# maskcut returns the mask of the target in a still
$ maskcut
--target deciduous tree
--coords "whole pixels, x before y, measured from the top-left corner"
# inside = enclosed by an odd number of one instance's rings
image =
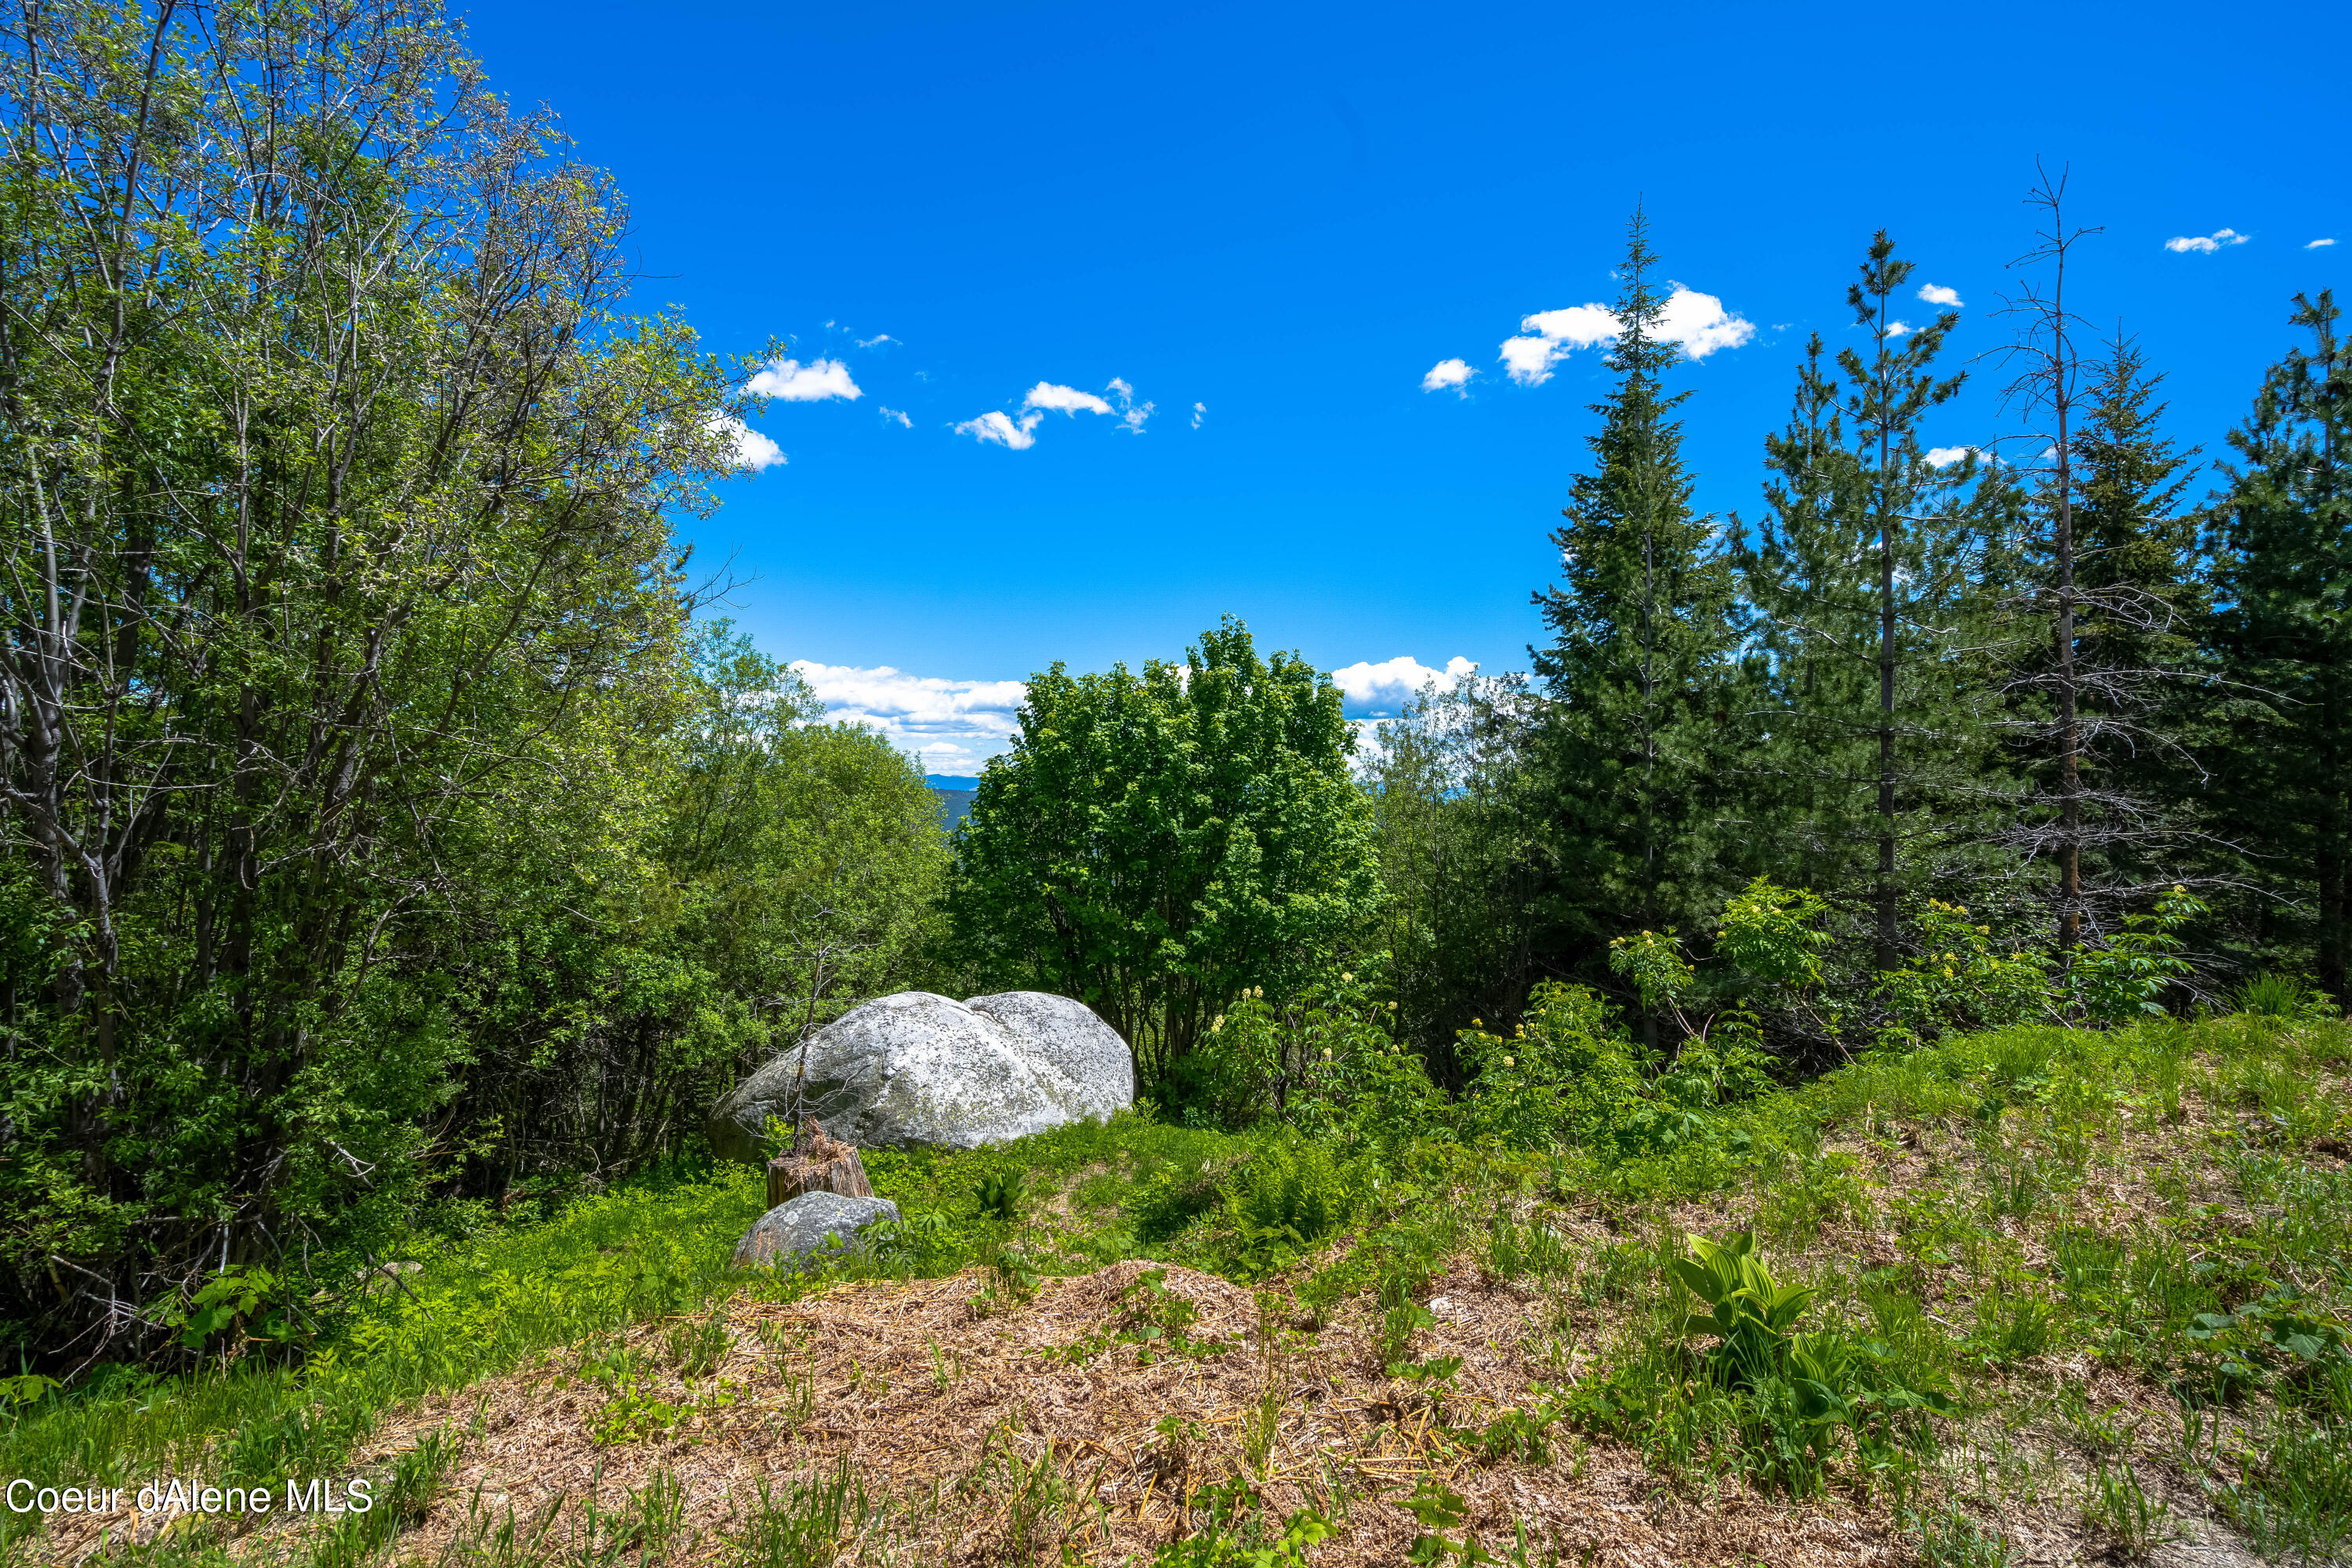
[[[1031,679],[1010,753],[988,764],[957,838],[949,906],[959,944],[983,973],[1002,983],[1047,989],[1086,1000],[1129,1039],[1144,1082],[1156,1082],[1198,1047],[1218,1011],[1245,987],[1291,994],[1357,935],[1381,898],[1368,802],[1349,773],[1353,738],[1331,680],[1291,654],[1261,658],[1245,626],[1231,619],[1203,635],[1185,660],[1073,677],[1059,663]]]

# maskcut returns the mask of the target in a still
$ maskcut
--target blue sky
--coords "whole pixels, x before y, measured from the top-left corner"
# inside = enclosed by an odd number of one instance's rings
[[[1864,7],[805,5],[499,2],[467,12],[471,43],[513,100],[547,103],[630,197],[640,306],[677,305],[714,351],[748,354],[780,338],[797,370],[770,384],[827,395],[773,403],[756,426],[787,460],[727,484],[719,514],[692,529],[704,558],[744,577],[730,611],[773,655],[806,662],[837,710],[864,714],[949,773],[995,749],[1028,671],[1171,655],[1224,612],[1350,680],[1357,713],[1379,711],[1411,668],[1523,668],[1553,526],[1606,374],[1600,347],[1568,348],[1590,317],[1545,317],[1561,353],[1524,385],[1499,355],[1529,317],[1612,300],[1626,214],[1639,198],[1706,354],[1680,372],[1702,506],[1755,514],[1762,435],[1783,419],[1804,334],[1847,339],[1843,289],[1876,226],[1965,304],[1954,363],[2008,336],[1996,310],[2033,225],[2021,198],[2038,156],[2072,166],[2072,219],[2094,226],[2069,284],[2083,312],[2136,333],[2168,381],[2175,434],[2214,453],[2289,334],[2289,296],[2341,283],[2352,248],[2352,97],[2340,87],[2352,7],[2312,5]],[[1979,444],[2005,432],[1989,363],[1932,427],[1939,444]],[[1459,358],[1467,386],[1423,390],[1431,367]]]

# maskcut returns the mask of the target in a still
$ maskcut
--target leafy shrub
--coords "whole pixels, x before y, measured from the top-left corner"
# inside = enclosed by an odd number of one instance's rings
[[[1180,1068],[1179,1091],[1187,1119],[1235,1127],[1276,1120],[1308,1136],[1392,1148],[1443,1126],[1447,1108],[1418,1054],[1403,1047],[1394,1035],[1395,1005],[1375,1003],[1355,973],[1342,972],[1286,1001],[1267,1002],[1260,986],[1244,994],[1211,1023],[1207,1044]]]
[[[1641,1056],[1598,996],[1586,987],[1548,983],[1536,986],[1523,1021],[1509,1039],[1475,1030],[1462,1035],[1461,1054],[1477,1068],[1462,1122],[1465,1132],[1483,1144],[1517,1149],[1586,1148],[1606,1163],[1712,1141],[1732,1131],[1720,1112],[1726,1105],[1754,1096],[1772,1081],[1750,1020],[1738,1016],[1720,1021],[1711,1037],[1697,1033],[1684,1040],[1674,1061],[1651,1077]]]
[[[1647,1086],[1630,1043],[1610,1019],[1600,996],[1586,987],[1545,982],[1532,993],[1523,1021],[1509,1039],[1472,1029],[1461,1037],[1460,1053],[1476,1072],[1465,1110],[1465,1131],[1479,1141],[1513,1148],[1550,1148],[1572,1143],[1615,1148],[1645,1121],[1651,1110]]]
[[[1827,911],[1826,901],[1807,889],[1787,890],[1760,876],[1727,902],[1716,934],[1718,951],[1742,972],[1764,983],[1801,991],[1821,984],[1822,958],[1835,938],[1817,923]]]
[[[2181,956],[2187,946],[2179,931],[2208,907],[2179,884],[2159,899],[2155,913],[2126,916],[2124,931],[2112,937],[2105,947],[2084,952],[2077,957],[2069,974],[2076,1000],[2085,1016],[2095,1023],[2116,1025],[2142,1016],[2163,1016],[2159,998],[2169,986],[2193,973],[2193,965]]]
[[[2006,951],[1996,946],[1992,926],[1973,922],[1966,907],[1930,900],[1918,916],[1919,950],[1906,963],[1878,977],[1874,993],[1887,1010],[1875,1041],[1881,1047],[1907,1048],[1926,1039],[1960,1029],[2000,1029],[2051,1014],[2050,969],[2047,955],[2034,947]]]

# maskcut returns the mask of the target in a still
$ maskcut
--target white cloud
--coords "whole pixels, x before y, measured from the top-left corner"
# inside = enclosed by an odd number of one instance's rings
[[[1025,696],[1025,684],[1016,680],[965,680],[914,676],[891,667],[860,668],[798,660],[792,665],[825,705],[827,719],[865,724],[923,760],[929,771],[955,774],[975,773],[987,758],[1004,752],[1017,729],[1016,710]]]
[[[772,467],[786,465],[788,457],[772,438],[731,416],[713,415],[707,423],[707,428],[727,434],[732,440],[734,465],[738,469],[756,473]]]
[[[1102,396],[1069,386],[1040,381],[1024,396],[1021,405],[1022,416],[1017,422],[1005,414],[992,411],[954,426],[956,433],[971,435],[984,442],[992,441],[1018,450],[1034,445],[1034,431],[1046,412],[1056,411],[1071,416],[1083,412],[1115,417],[1123,430],[1140,435],[1156,406],[1151,401],[1136,401],[1132,384],[1116,376],[1106,388],[1118,399],[1117,406]]]
[[[1466,398],[1468,383],[1475,374],[1475,370],[1460,358],[1450,358],[1438,363],[1426,373],[1421,383],[1421,389],[1427,393],[1455,388],[1459,395]]]
[[[1040,381],[1025,396],[1022,405],[1024,412],[1039,409],[1063,412],[1071,416],[1081,410],[1106,416],[1113,414],[1112,405],[1100,396],[1071,387]]]
[[[1116,396],[1119,404],[1121,426],[1130,434],[1143,434],[1145,423],[1155,410],[1156,405],[1149,400],[1138,404],[1134,398],[1134,388],[1122,378],[1114,377],[1106,388]]]
[[[1534,313],[1522,319],[1521,334],[1501,343],[1499,355],[1511,379],[1522,385],[1538,385],[1551,377],[1551,366],[1573,351],[1613,341],[1619,331],[1618,320],[1605,305],[1588,304]],[[1699,360],[1720,349],[1739,347],[1754,337],[1754,323],[1726,310],[1720,298],[1675,283],[1663,307],[1658,330],[1660,338],[1679,343],[1689,357]]]
[[[1551,365],[1575,349],[1593,346],[1614,338],[1617,321],[1608,309],[1597,303],[1534,313],[1522,318],[1521,334],[1504,341],[1498,353],[1511,380],[1524,386],[1535,386],[1551,378]]]
[[[991,410],[971,420],[952,426],[954,433],[971,435],[982,443],[995,443],[1015,450],[1026,449],[1035,444],[1034,429],[1044,416],[1042,412],[1028,412],[1017,423],[1003,412]]]
[[[856,346],[861,350],[872,348],[884,344],[895,344],[900,342],[886,332],[867,339],[856,340]]]
[[[1196,402],[1192,406],[1191,427],[1197,429],[1201,427],[1205,416],[1205,403]]]
[[[1925,455],[1925,461],[1929,465],[1939,469],[1948,468],[1962,462],[1973,453],[1982,455],[1977,447],[1942,447],[1930,448]]]
[[[2225,247],[2247,242],[2252,237],[2224,226],[2210,236],[2197,237],[2176,237],[2165,242],[2165,248],[2175,253],[2193,252],[2210,254]]]
[[[804,365],[790,358],[775,362],[753,375],[746,389],[754,395],[791,402],[820,401],[831,398],[856,399],[863,395],[862,389],[856,386],[845,362],[819,358]]]
[[[2303,247],[2306,249],[2314,249],[2331,247],[2337,243],[2334,237],[2321,237],[2309,242]]]
[[[1535,313],[1523,318],[1520,331],[1561,342],[1570,349],[1591,347],[1612,340],[1618,331],[1617,319],[1605,306],[1590,304]]]
[[[1478,666],[1463,657],[1454,657],[1441,669],[1423,666],[1410,656],[1401,655],[1380,663],[1360,662],[1329,672],[1344,698],[1344,711],[1351,720],[1391,716],[1426,688],[1433,686],[1441,693],[1451,692],[1463,677],[1475,673]]]
[[[1499,344],[1499,356],[1510,379],[1524,386],[1538,385],[1551,377],[1550,365],[1568,352],[1565,346],[1556,341],[1538,336],[1514,336]]]
[[[903,427],[912,429],[911,416],[904,411],[893,409],[884,405],[879,408],[880,416],[886,421],[895,421]]]
[[[1958,308],[1964,304],[1957,290],[1949,287],[1927,283],[1921,286],[1916,297],[1926,302],[1937,305]]]
[[[1695,291],[1676,282],[1665,304],[1660,321],[1660,336],[1677,342],[1692,359],[1700,359],[1720,349],[1739,347],[1754,337],[1755,324],[1726,310],[1719,297]]]
[[[1909,334],[1916,331],[1904,321],[1897,319],[1888,321],[1885,331],[1889,337],[1898,337]]]

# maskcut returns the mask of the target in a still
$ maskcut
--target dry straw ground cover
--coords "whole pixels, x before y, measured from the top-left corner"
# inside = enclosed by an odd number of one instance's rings
[[[582,1370],[622,1345],[657,1363],[677,1325],[655,1325],[431,1404],[386,1426],[356,1460],[381,1474],[421,1440],[447,1441],[452,1459],[430,1510],[401,1533],[391,1555],[402,1562],[634,1558],[643,1550],[645,1498],[673,1495],[679,1523],[665,1554],[679,1561],[739,1561],[756,1517],[797,1485],[823,1485],[845,1468],[854,1483],[837,1543],[845,1561],[914,1563],[1139,1561],[1194,1529],[1203,1484],[1245,1475],[1275,1514],[1321,1506],[1342,1529],[1311,1561],[1336,1564],[1402,1563],[1420,1527],[1396,1501],[1434,1474],[1469,1500],[1471,1528],[1505,1542],[1522,1522],[1549,1557],[1598,1563],[1893,1563],[1906,1560],[1894,1522],[1838,1499],[1800,1507],[1748,1494],[1688,1499],[1662,1489],[1630,1450],[1561,1436],[1550,1463],[1484,1462],[1446,1432],[1524,1405],[1537,1369],[1524,1360],[1539,1303],[1532,1292],[1485,1279],[1467,1258],[1438,1279],[1418,1352],[1462,1357],[1464,1370],[1438,1400],[1383,1373],[1363,1303],[1310,1333],[1292,1311],[1263,1319],[1255,1294],[1211,1276],[1129,1260],[1079,1278],[1040,1280],[1032,1300],[992,1306],[983,1270],[931,1281],[845,1281],[787,1304],[739,1295],[709,1318],[730,1341],[723,1360],[691,1384],[670,1366],[642,1388],[680,1410],[675,1425],[635,1437],[598,1428],[614,1405],[611,1384]],[[1117,1339],[1088,1355],[1066,1352],[1135,1322],[1139,1279],[1150,1273],[1198,1314],[1184,1331],[1194,1350]],[[238,1542],[234,1553],[263,1562],[300,1554],[286,1531],[268,1529]],[[1276,1398],[1273,1440],[1252,1451],[1270,1386]],[[95,1541],[54,1540],[61,1559],[86,1559]],[[1263,1328],[1276,1347],[1269,1383]]]

